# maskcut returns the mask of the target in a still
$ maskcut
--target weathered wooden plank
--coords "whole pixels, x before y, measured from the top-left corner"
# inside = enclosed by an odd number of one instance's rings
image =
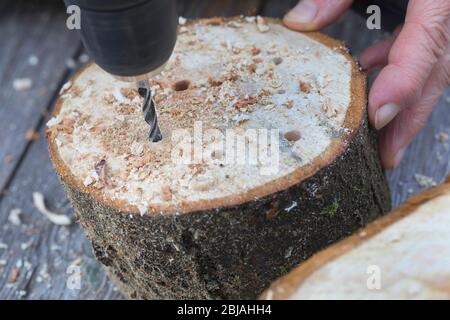
[[[76,224],[69,228],[54,226],[33,207],[31,197],[34,191],[42,192],[58,213],[71,214],[72,210],[61,190],[48,157],[42,127],[39,141],[34,142],[25,140],[25,133],[28,129],[41,127],[61,85],[72,71],[66,64],[77,56],[81,48],[81,43],[77,34],[66,29],[65,25],[66,13],[61,1],[42,1],[38,3],[32,3],[28,1],[10,1],[9,6],[0,6],[0,31],[3,41],[0,47],[0,91],[2,115],[0,119],[0,136],[2,143],[0,150],[0,187],[9,184],[9,188],[0,198],[0,297],[4,299],[26,298],[31,299],[93,299],[99,297],[120,299],[121,295],[113,287],[92,255],[89,244]],[[80,263],[82,274],[81,290],[69,290],[66,285],[68,265],[81,258]],[[29,77],[33,82],[32,89],[16,93],[12,86],[15,78]],[[10,210],[19,207],[23,212],[22,216],[23,224],[17,226],[8,221]],[[14,159],[4,165],[3,158],[11,155]],[[29,63],[29,56],[37,57],[37,64]],[[17,272],[17,279],[10,279]],[[22,154],[27,151],[21,161]]]
[[[113,287],[109,282],[92,255],[90,245],[85,239],[81,230],[76,223],[69,227],[56,226],[43,216],[33,205],[32,192],[41,192],[46,198],[49,208],[56,212],[73,217],[73,211],[58,182],[47,152],[46,140],[42,138],[32,144],[10,187],[10,192],[6,194],[0,204],[0,242],[6,244],[8,248],[0,249],[0,260],[5,260],[6,264],[0,272],[0,297],[6,299],[20,298],[35,299],[73,299],[116,298],[120,297],[118,292],[113,291]],[[81,290],[71,290],[65,285],[68,279],[67,268],[74,263],[81,267]],[[11,210],[19,207],[23,212],[21,216],[22,225],[15,225],[8,221],[8,216]],[[10,276],[16,270],[21,270],[17,280],[11,283]]]
[[[80,42],[75,33],[68,30],[65,25],[65,11],[60,2],[48,1],[37,2],[23,1],[6,1],[0,14],[0,37],[2,41],[0,48],[0,109],[1,113],[0,122],[0,192],[3,190],[29,143],[25,138],[26,131],[36,127],[59,86],[66,73],[66,60],[74,55],[80,47]],[[27,78],[32,81],[32,87],[27,90],[19,91],[14,89],[14,79]],[[29,62],[31,55],[38,59],[37,64],[33,66],[33,61]]]
[[[426,185],[420,185],[415,175],[418,174],[432,178],[437,183],[441,183],[450,172],[450,142],[439,138],[440,133],[444,133],[450,136],[450,90],[449,88],[444,96],[435,108],[422,131],[417,136],[410,147],[407,151],[401,165],[396,169],[388,173],[388,177],[391,188],[393,204],[396,208],[409,197],[426,188]]]

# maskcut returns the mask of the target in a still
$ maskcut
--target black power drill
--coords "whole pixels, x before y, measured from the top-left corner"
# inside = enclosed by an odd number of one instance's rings
[[[139,92],[144,98],[143,110],[145,115],[145,120],[151,125],[150,140],[154,142],[160,141],[162,137],[157,121],[157,116],[148,79],[161,71],[172,54],[176,43],[178,18],[176,7],[176,0],[64,0],[66,6],[77,5],[81,10],[81,37],[88,53],[101,68],[121,80],[137,82]]]

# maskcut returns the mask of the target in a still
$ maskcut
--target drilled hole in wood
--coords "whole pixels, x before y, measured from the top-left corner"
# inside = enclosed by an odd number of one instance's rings
[[[191,83],[189,80],[181,80],[174,83],[173,88],[176,91],[184,91],[188,89],[190,87]]]
[[[290,131],[285,133],[284,135],[285,139],[291,142],[294,142],[300,140],[301,136],[300,132],[295,130],[294,131]]]
[[[211,154],[211,158],[215,160],[222,160],[224,157],[224,155],[222,151],[213,151]]]

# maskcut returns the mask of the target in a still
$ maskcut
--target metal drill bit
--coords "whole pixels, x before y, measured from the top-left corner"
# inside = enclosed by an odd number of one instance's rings
[[[138,93],[144,98],[144,102],[142,106],[142,109],[144,113],[145,120],[151,127],[149,138],[150,142],[158,142],[162,140],[162,135],[159,128],[158,123],[157,115],[154,101],[153,100],[153,95],[151,90],[150,85],[148,80],[137,81]]]

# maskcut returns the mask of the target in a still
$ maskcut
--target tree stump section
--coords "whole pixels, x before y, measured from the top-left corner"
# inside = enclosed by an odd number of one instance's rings
[[[119,82],[93,64],[82,70],[63,88],[52,119],[48,123],[49,150],[58,175],[98,258],[131,298],[146,299],[162,298],[179,299],[245,299],[257,297],[270,283],[319,250],[353,232],[390,209],[389,191],[378,157],[376,138],[368,125],[366,110],[366,77],[342,43],[319,33],[302,34],[286,29],[278,20],[248,17],[227,19],[217,18],[191,21],[179,27],[179,38],[175,51],[163,73],[151,80],[164,139],[156,144],[148,141],[149,126],[145,123],[140,106],[142,100],[132,84]]]
[[[450,236],[448,231],[450,227],[450,176],[446,183],[416,195],[410,199],[395,211],[373,222],[350,237],[318,253],[272,285],[260,298],[267,299],[356,299],[361,300],[374,299],[378,300],[435,299],[450,300]]]

